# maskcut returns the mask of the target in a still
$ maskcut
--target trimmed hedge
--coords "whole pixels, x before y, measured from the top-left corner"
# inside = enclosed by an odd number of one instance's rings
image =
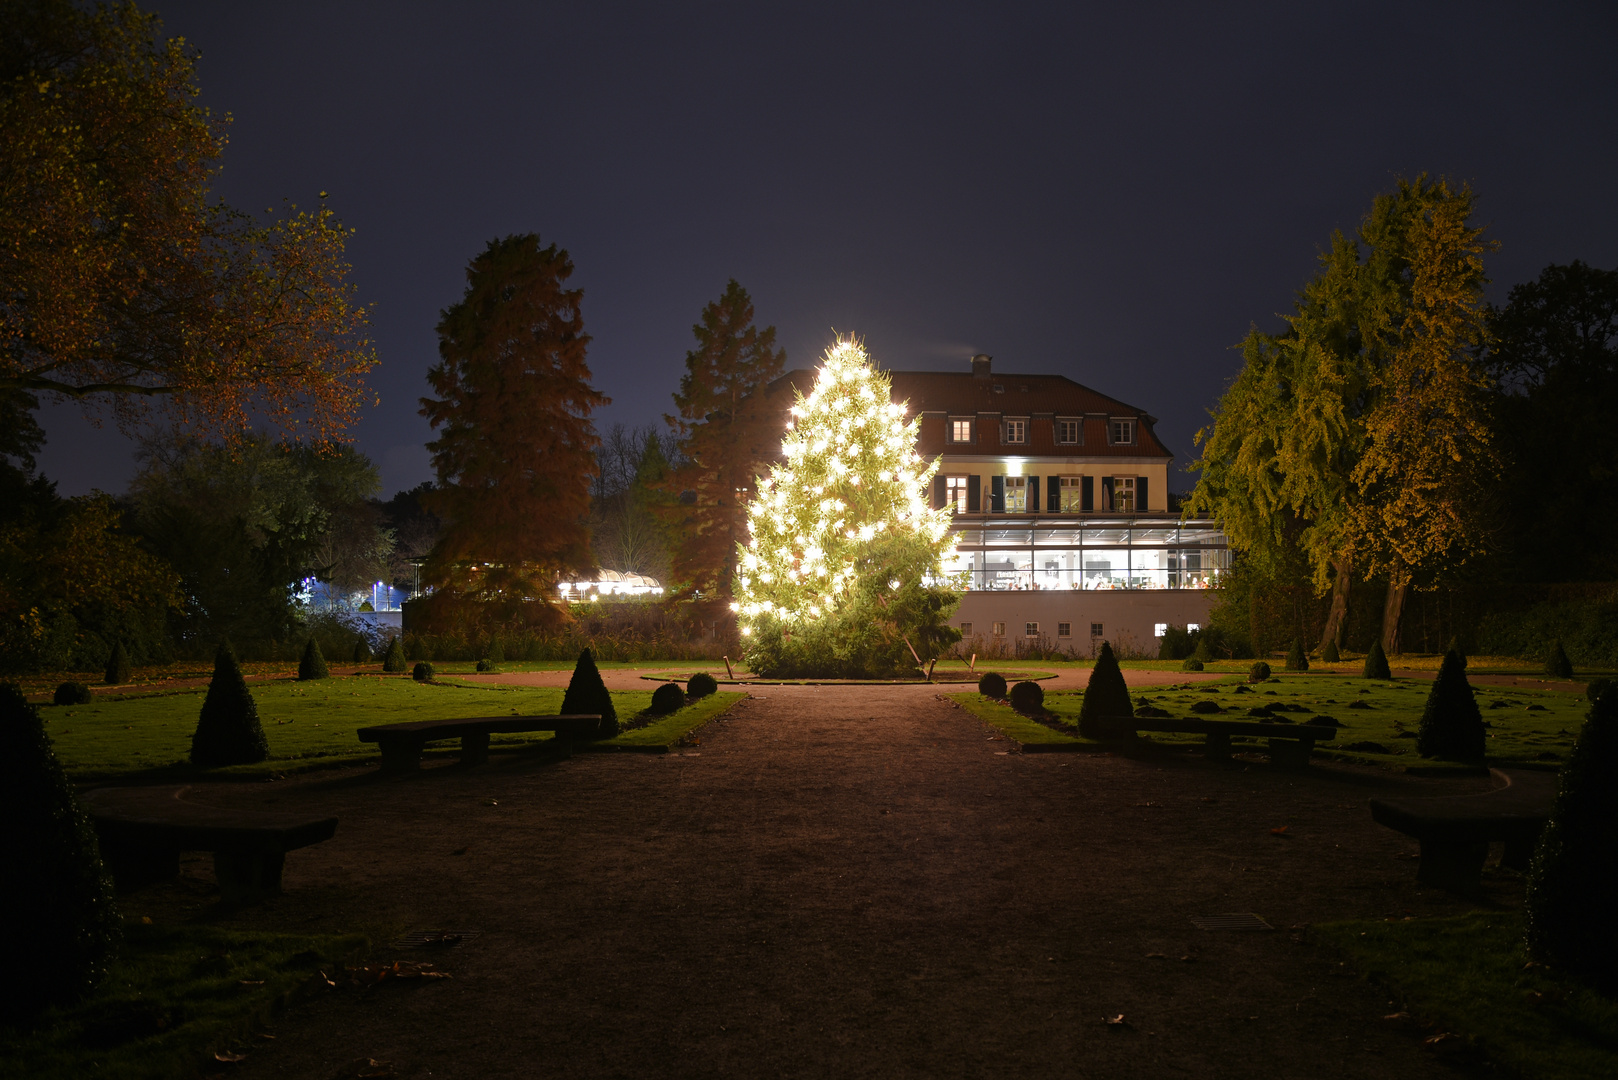
[[[1251,666],[1248,677],[1248,683],[1260,683],[1269,679],[1273,673],[1270,666],[1266,661],[1258,661]]]
[[[108,685],[118,685],[128,683],[132,675],[132,666],[130,656],[121,640],[115,643],[108,660],[104,675],[104,682]]]
[[[423,661],[416,663],[411,671],[411,675],[414,680],[420,682],[428,682],[432,680],[434,676],[434,668],[430,663]]]
[[[1091,673],[1078,718],[1079,733],[1086,738],[1104,740],[1118,739],[1132,733],[1134,727],[1124,727],[1133,722],[1133,709],[1128,690],[1114,653],[1109,642],[1104,642]]]
[[[717,680],[707,672],[697,672],[688,680],[687,692],[692,699],[702,698],[717,692],[718,688]],[[591,662],[593,668],[594,665],[593,654],[587,648],[584,653],[592,657]],[[592,712],[597,710],[587,710]]]
[[[1031,680],[1023,680],[1012,686],[1009,693],[1010,704],[1018,712],[1027,715],[1037,715],[1043,713],[1044,692],[1039,683]]]
[[[261,762],[269,756],[267,742],[257,711],[256,704],[246,684],[234,653],[228,644],[222,644],[217,651],[214,671],[192,740],[190,759],[194,765],[206,768]]]
[[[1363,677],[1368,679],[1391,680],[1392,676],[1387,657],[1380,640],[1375,640],[1367,654],[1363,671]]]
[[[402,673],[406,671],[408,662],[402,645],[397,636],[390,638],[383,657],[383,671],[389,673]]]
[[[653,692],[650,709],[653,714],[666,715],[674,713],[685,705],[685,693],[677,683],[669,682],[657,687]]]
[[[581,652],[563,699],[561,710],[562,715],[599,714],[600,719],[594,738],[599,739],[610,738],[618,734],[619,726],[614,705],[603,681],[590,649],[586,648]]]
[[[1203,671],[1205,666],[1203,661],[1194,656],[1185,659],[1182,664],[1182,670],[1187,671]]]
[[[373,658],[372,651],[366,639],[362,636],[356,639],[352,655],[353,662],[357,664],[369,664]]]
[[[1551,643],[1545,657],[1544,673],[1547,677],[1564,680],[1573,678],[1573,667],[1559,639],[1555,639]]]
[[[1341,656],[1340,651],[1335,640],[1328,640],[1322,649],[1320,658],[1323,663],[1337,663],[1341,661]]]
[[[298,681],[308,681],[329,678],[330,674],[328,666],[316,638],[309,637],[299,665]]]
[[[1427,700],[1418,729],[1417,750],[1423,757],[1460,761],[1481,761],[1485,755],[1486,736],[1480,711],[1464,671],[1465,665],[1458,652],[1452,649],[1446,653]]]
[[[92,694],[86,683],[70,681],[61,683],[56,689],[53,696],[53,704],[59,706],[88,705],[92,700]]]
[[[1285,669],[1291,671],[1309,671],[1309,662],[1300,640],[1294,637],[1285,661]]]
[[[981,695],[996,700],[1002,700],[1006,697],[1008,684],[1002,675],[994,672],[985,672],[978,681],[978,691]]]

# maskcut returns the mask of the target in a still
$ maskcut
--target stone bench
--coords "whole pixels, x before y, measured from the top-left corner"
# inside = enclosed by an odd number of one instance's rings
[[[93,788],[80,798],[97,832],[103,860],[121,891],[178,876],[181,851],[205,851],[213,854],[216,878],[226,903],[252,903],[279,892],[286,852],[330,839],[335,833],[338,818],[220,808],[189,801],[185,797],[192,787]]]
[[[490,734],[548,731],[565,740],[586,740],[593,737],[600,720],[599,714],[512,716],[416,721],[373,726],[359,729],[357,735],[361,741],[378,743],[381,754],[381,769],[386,772],[411,772],[419,769],[421,754],[427,743],[457,739],[461,742],[460,761],[464,766],[487,763]]]
[[[1117,721],[1120,730],[1126,727],[1135,732],[1201,734],[1205,736],[1205,757],[1226,761],[1232,754],[1232,737],[1266,738],[1272,764],[1282,768],[1306,768],[1315,743],[1333,741],[1336,729],[1319,725],[1203,719],[1161,719],[1136,717]]]
[[[1374,821],[1420,840],[1418,882],[1464,895],[1476,895],[1481,887],[1481,870],[1491,843],[1504,843],[1502,865],[1520,871],[1526,870],[1539,836],[1546,824],[1557,792],[1558,774],[1523,770],[1508,773],[1490,769],[1497,786],[1489,792],[1469,795],[1370,800],[1370,807]]]

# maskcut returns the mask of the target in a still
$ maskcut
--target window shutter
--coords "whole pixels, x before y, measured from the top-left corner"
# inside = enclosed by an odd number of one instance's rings
[[[1114,487],[1113,476],[1101,477],[1102,483],[1102,505],[1101,509],[1105,512],[1114,512]]]
[[[935,510],[943,508],[946,494],[946,478],[941,475],[936,475],[933,479],[931,507]]]
[[[1141,476],[1136,478],[1136,512],[1148,512],[1150,508],[1150,502],[1148,498],[1148,477]]]
[[[981,513],[981,479],[977,474],[968,475],[967,484],[967,512],[972,513]]]
[[[1089,475],[1081,476],[1081,512],[1094,512],[1094,477]]]
[[[1031,513],[1038,513],[1040,509],[1040,482],[1037,476],[1030,475],[1026,478],[1025,497],[1025,506],[1027,511]]]
[[[1047,512],[1056,514],[1060,509],[1060,477],[1050,475],[1047,479]]]
[[[1004,513],[1004,475],[996,475],[991,478],[991,497],[990,512],[998,514]]]

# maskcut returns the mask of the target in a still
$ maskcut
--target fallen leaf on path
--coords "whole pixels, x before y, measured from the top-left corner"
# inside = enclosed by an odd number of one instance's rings
[[[1117,1014],[1119,1015],[1103,1017],[1107,1025],[1112,1027],[1129,1028],[1134,1027],[1125,1018],[1124,1014]]]
[[[1410,1020],[1410,1015],[1406,1010],[1394,1013],[1385,1015],[1381,1019],[1391,1022],[1404,1022]]]
[[[213,1056],[215,1060],[225,1064],[235,1064],[245,1060],[249,1056],[244,1053],[240,1054],[225,1051],[223,1052],[215,1052]]]
[[[1424,1039],[1423,1045],[1429,1047],[1436,1047],[1448,1042],[1458,1040],[1459,1036],[1454,1033],[1448,1032],[1442,1032]]]
[[[1152,959],[1168,959],[1165,953],[1147,953],[1145,958]]]
[[[1289,825],[1270,829],[1270,835],[1281,836],[1289,836]]]

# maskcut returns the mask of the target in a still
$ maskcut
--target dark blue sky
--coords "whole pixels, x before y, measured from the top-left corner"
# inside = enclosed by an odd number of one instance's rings
[[[1425,171],[1472,183],[1499,251],[1489,262],[1495,299],[1552,261],[1618,265],[1618,4],[1247,4],[1235,15],[1204,5],[458,4],[229,4],[151,0],[168,31],[200,46],[203,102],[235,117],[217,192],[243,209],[314,200],[318,190],[358,233],[350,252],[382,360],[356,441],[382,468],[385,494],[431,477],[417,404],[436,353],[436,314],[462,294],[464,265],[493,236],[533,230],[568,249],[576,264],[597,387],[614,399],[597,424],[661,422],[700,311],[735,276],[798,366],[813,363],[837,330],[863,334],[878,362],[894,368],[963,368],[974,351],[993,353],[997,370],[1062,373],[1150,411],[1181,466],[1193,456],[1192,435],[1240,361],[1231,349],[1252,322],[1273,326],[1334,227],[1350,228],[1395,177]],[[47,409],[44,469],[68,493],[121,489],[134,470],[128,442],[67,406]]]

